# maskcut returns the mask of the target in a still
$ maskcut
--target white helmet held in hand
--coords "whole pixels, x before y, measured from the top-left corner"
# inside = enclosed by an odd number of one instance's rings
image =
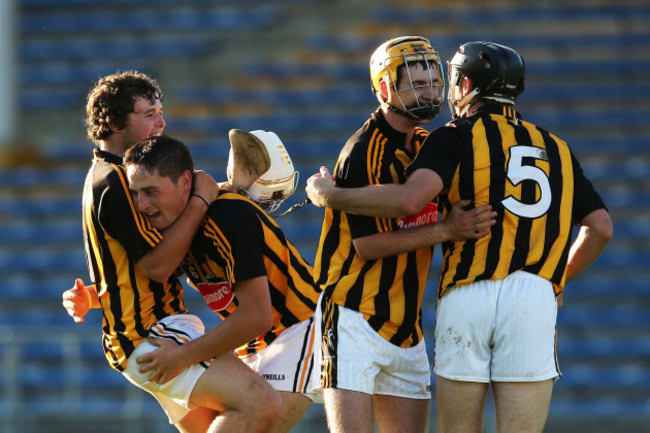
[[[244,190],[252,200],[265,209],[267,213],[271,213],[278,209],[283,202],[294,193],[298,182],[298,173],[294,168],[292,161],[284,145],[278,136],[274,132],[258,130],[250,132],[260,139],[266,148],[270,158],[270,168],[259,177],[248,189]],[[227,168],[227,177],[231,181],[233,166],[233,152],[231,148]]]

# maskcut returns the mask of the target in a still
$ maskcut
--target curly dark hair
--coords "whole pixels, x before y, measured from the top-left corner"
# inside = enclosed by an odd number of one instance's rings
[[[163,94],[156,80],[143,73],[135,71],[125,71],[112,74],[99,79],[95,86],[88,94],[86,108],[87,117],[85,121],[88,137],[95,142],[108,138],[112,132],[109,126],[109,120],[122,129],[125,125],[127,115],[134,111],[135,97],[143,97],[152,103],[156,100],[163,100]]]

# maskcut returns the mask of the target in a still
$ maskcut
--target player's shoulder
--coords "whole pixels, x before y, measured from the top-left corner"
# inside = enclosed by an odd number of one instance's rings
[[[243,221],[253,219],[257,219],[260,214],[264,214],[264,211],[254,202],[249,198],[237,193],[221,190],[219,195],[216,200],[212,203],[208,210],[208,216],[219,224],[228,223],[232,221]]]
[[[427,142],[452,141],[452,142],[458,140],[462,138],[461,130],[458,128],[458,124],[454,121],[448,123],[445,125],[434,129],[430,132],[426,138]]]
[[[217,198],[210,207],[210,209],[214,208],[222,211],[226,210],[231,211],[255,212],[258,207],[250,198],[238,193],[222,190],[221,190]]]

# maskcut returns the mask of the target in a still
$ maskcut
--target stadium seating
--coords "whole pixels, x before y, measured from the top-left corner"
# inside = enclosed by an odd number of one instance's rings
[[[138,69],[156,76],[165,92],[167,131],[188,141],[199,167],[223,180],[229,146],[226,133],[232,128],[273,130],[281,136],[301,176],[298,190],[285,206],[304,200],[304,181],[322,165],[332,168],[340,148],[376,106],[368,87],[367,64],[369,54],[381,41],[398,34],[420,33],[430,38],[445,60],[466,40],[492,40],[516,47],[527,61],[526,89],[517,104],[525,117],[565,138],[604,198],[615,222],[615,237],[604,254],[583,275],[568,284],[558,316],[558,349],[563,378],[556,383],[549,421],[549,431],[578,433],[569,421],[600,419],[588,431],[623,431],[626,420],[638,422],[631,431],[650,431],[650,332],[650,223],[649,76],[650,58],[650,6],[631,1],[552,0],[540,3],[465,1],[444,8],[438,2],[389,0],[365,1],[238,0],[178,2],[174,0],[118,0],[16,0],[20,8],[18,94],[21,113],[21,136],[42,145],[40,165],[0,170],[0,366],[0,418],[16,421],[27,410],[38,419],[59,420],[76,415],[103,433],[97,419],[113,419],[116,412],[128,420],[162,418],[153,399],[130,386],[105,363],[100,342],[101,313],[91,311],[85,325],[75,325],[60,306],[60,292],[72,286],[75,277],[88,278],[81,238],[81,189],[90,160],[91,145],[85,140],[82,123],[84,98],[94,79],[117,70]],[[324,211],[308,205],[278,220],[288,236],[308,260],[313,262]],[[429,355],[433,354],[437,271],[442,259],[437,246],[422,311]],[[190,309],[213,321],[199,297],[188,294]],[[430,126],[440,126],[451,118],[446,109]],[[25,421],[22,432],[38,431],[36,422]],[[156,431],[167,429],[164,418]],[[62,423],[59,431],[74,431]]]

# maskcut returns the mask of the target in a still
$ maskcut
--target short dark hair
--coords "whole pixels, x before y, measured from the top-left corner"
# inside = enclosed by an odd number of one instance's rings
[[[423,70],[428,70],[432,68],[435,68],[436,64],[431,61],[420,60],[416,61],[412,61],[401,65],[396,69],[395,86],[396,87],[398,86],[401,80],[405,76],[407,76],[407,71],[406,73],[407,66],[410,67],[418,65],[422,66]]]
[[[175,183],[184,171],[188,170],[194,173],[194,162],[191,154],[188,148],[182,141],[164,134],[159,136],[153,136],[140,141],[126,151],[124,158],[124,166],[136,165],[152,173],[157,173],[161,176],[170,178]]]
[[[134,111],[135,97],[142,97],[153,103],[157,100],[163,100],[163,94],[156,80],[143,73],[135,71],[126,71],[112,74],[99,79],[87,97],[86,111],[87,115],[86,121],[87,135],[94,142],[108,138],[112,132],[109,125],[111,121],[120,128],[125,126],[127,115]]]

